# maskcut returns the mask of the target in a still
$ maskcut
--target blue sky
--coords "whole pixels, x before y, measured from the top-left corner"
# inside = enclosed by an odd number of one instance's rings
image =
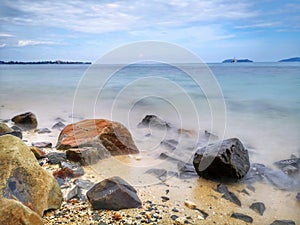
[[[247,58],[257,61],[272,61],[296,56],[300,56],[300,1],[280,0],[275,1],[269,0],[194,0],[163,0],[109,1],[101,0],[97,1],[73,0],[56,1],[22,0],[1,0],[0,5],[0,60],[16,60],[23,61],[46,60],[70,60],[95,61],[108,51],[121,45],[136,41],[151,40],[165,41],[177,44],[192,51],[206,62],[218,62],[230,57]]]

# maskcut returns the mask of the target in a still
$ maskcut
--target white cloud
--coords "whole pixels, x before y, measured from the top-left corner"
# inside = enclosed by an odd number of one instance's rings
[[[2,44],[0,44],[0,48],[2,48],[6,46],[6,44],[4,43]]]
[[[255,28],[265,28],[274,27],[280,25],[280,23],[278,22],[257,22],[259,23],[245,25],[237,26],[235,26],[235,28],[240,29]]]
[[[55,42],[49,41],[44,41],[28,40],[19,40],[18,42],[18,46],[21,47],[27,46],[30,45],[50,45],[55,44]]]
[[[14,37],[14,35],[6,33],[0,33],[0,37]]]
[[[86,1],[82,0],[62,1],[34,1],[19,0],[12,2],[8,1],[6,2],[9,6],[18,10],[24,12],[24,16],[20,16],[12,18],[1,18],[7,22],[22,25],[35,25],[51,27],[58,27],[80,32],[93,33],[102,33],[116,31],[126,31],[152,28],[159,27],[175,27],[186,26],[190,23],[201,23],[205,25],[208,23],[224,20],[230,20],[243,19],[255,16],[256,12],[250,9],[250,5],[246,2],[242,2],[218,0],[187,1],[171,0],[170,2],[161,0],[151,1],[113,1],[109,3],[100,1]]]

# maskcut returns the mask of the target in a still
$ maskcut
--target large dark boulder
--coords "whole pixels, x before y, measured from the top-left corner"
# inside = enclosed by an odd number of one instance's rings
[[[38,124],[36,116],[31,112],[27,112],[23,114],[21,114],[16,116],[11,119],[16,125],[25,130],[29,130],[37,128],[37,124]]]
[[[111,177],[113,178],[106,179],[98,183],[90,189],[87,193],[87,197],[90,202],[94,210],[103,209],[116,210],[141,207],[142,204],[136,193],[136,190],[129,184],[125,181],[119,177]]]
[[[199,176],[209,179],[221,181],[225,182],[229,182],[236,181],[244,177],[247,173],[250,167],[249,157],[248,152],[244,147],[240,140],[236,138],[233,138],[225,140],[209,145],[200,149],[195,153],[193,162],[195,169]]]

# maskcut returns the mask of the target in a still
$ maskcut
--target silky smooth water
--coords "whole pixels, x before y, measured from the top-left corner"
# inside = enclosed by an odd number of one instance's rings
[[[89,65],[0,65],[0,119],[8,119],[19,113],[31,111],[37,115],[40,127],[51,127],[55,118],[60,117],[65,119],[69,122],[77,121],[84,118],[107,118],[121,122],[130,129],[137,144],[140,149],[153,149],[167,135],[153,132],[154,139],[144,137],[148,131],[137,129],[136,125],[148,114],[154,114],[173,124],[179,128],[190,129],[201,134],[207,129],[222,138],[231,137],[239,137],[247,147],[253,149],[251,156],[251,161],[265,163],[270,165],[276,160],[287,158],[293,153],[300,156],[300,63],[254,63],[222,64],[207,64],[223,93],[223,96],[204,93],[203,88],[207,83],[198,84],[187,74],[180,69],[167,64],[146,64],[128,65],[110,74],[109,79],[104,81],[102,77],[105,69],[110,70],[115,65],[108,65],[100,69],[87,71]],[[224,99],[226,108],[225,112],[221,107],[210,105],[214,101],[222,103]],[[222,121],[213,116],[212,109],[221,115]],[[195,65],[183,65],[197,72]],[[199,76],[203,76],[200,69]]]

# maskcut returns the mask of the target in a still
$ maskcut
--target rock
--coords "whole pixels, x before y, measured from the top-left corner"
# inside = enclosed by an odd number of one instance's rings
[[[299,172],[299,169],[298,168],[291,165],[289,165],[284,167],[283,166],[282,170],[285,174],[290,175],[291,175],[295,174]]]
[[[84,175],[84,169],[80,166],[66,162],[62,161],[61,163],[60,161],[60,165],[62,169],[67,168],[71,169],[73,172],[75,177],[78,177]]]
[[[0,199],[0,206],[1,204],[0,211],[0,224],[5,225],[17,225],[15,224],[22,225],[41,225],[43,224],[42,219],[37,213],[33,211],[28,207],[25,206],[18,201],[13,199],[1,198]]]
[[[274,165],[281,169],[285,167],[290,165],[296,167],[296,168],[300,168],[300,158],[291,158],[289,159],[281,160],[274,163]]]
[[[68,168],[62,168],[58,170],[54,172],[53,171],[53,175],[55,178],[59,178],[65,180],[67,178],[73,178],[81,176],[81,175],[75,173],[72,169]]]
[[[161,196],[162,202],[165,202],[170,200],[170,198],[166,196]]]
[[[48,163],[53,164],[58,164],[62,162],[67,160],[66,153],[64,152],[51,152],[47,154],[48,162]]]
[[[188,200],[184,202],[184,205],[189,208],[192,209],[194,209],[198,206],[193,202]]]
[[[66,199],[66,201],[68,201],[74,198],[80,198],[81,194],[82,196],[81,189],[77,186],[76,186],[68,192]]]
[[[177,141],[173,139],[169,139],[161,141],[160,145],[165,147],[171,150],[175,150],[177,145],[178,145],[178,141]]]
[[[61,132],[59,136],[57,145],[57,149],[61,149],[66,150],[70,148],[85,147],[100,147],[104,146],[106,150],[110,152],[111,155],[116,155],[133,154],[139,152],[133,141],[130,133],[122,124],[115,122],[103,119],[96,119],[94,120],[85,120],[72,124],[66,126]]]
[[[76,179],[73,183],[77,186],[82,189],[88,190],[90,189],[94,186],[94,182],[93,184],[92,182],[88,180]]]
[[[240,213],[232,213],[231,217],[234,218],[241,220],[246,222],[251,223],[253,222],[253,218],[247,215]]]
[[[58,117],[54,119],[56,120],[54,121],[59,122],[66,122],[66,120],[62,118]]]
[[[37,134],[51,133],[51,131],[47,128],[38,128],[40,129],[36,129],[35,132],[39,133]]]
[[[198,176],[193,165],[189,163],[178,162],[177,165],[179,172],[179,178],[182,179],[188,179],[192,178],[196,176]]]
[[[217,186],[217,190],[218,192],[223,194],[222,198],[226,199],[226,200],[230,201],[239,206],[241,206],[241,203],[237,196],[232,192],[229,191],[226,185],[222,184],[220,184]]]
[[[171,127],[171,125],[165,121],[158,117],[154,115],[146,115],[140,123],[138,124],[138,128],[142,128],[144,127],[149,128],[166,129],[170,129]]]
[[[136,190],[129,184],[125,181],[119,177],[113,177],[102,181],[98,183],[87,192],[87,197],[90,202],[94,210],[101,209],[119,210],[121,209],[134,208],[141,207],[142,204],[136,193]]]
[[[21,133],[22,129],[21,128],[15,125],[11,127],[14,131],[20,131]]]
[[[167,170],[163,169],[152,168],[148,170],[144,173],[151,174],[152,174],[160,180],[164,182],[166,181],[167,177]]]
[[[220,142],[209,145],[200,149],[195,153],[193,163],[195,168],[198,175],[208,179],[223,181],[227,182],[230,181],[236,181],[244,177],[247,173],[250,167],[249,156],[247,151],[242,144],[239,139],[235,138],[231,138]]]
[[[205,129],[204,137],[206,140],[215,141],[219,139],[218,136],[211,133],[206,130]]]
[[[35,115],[34,114],[30,112],[25,112],[27,113],[21,114],[16,116],[11,119],[15,124],[25,130],[29,130],[34,129],[36,128],[38,123],[37,124],[37,119]]]
[[[290,220],[277,220],[273,221],[270,225],[296,225],[296,223],[294,221]]]
[[[186,137],[194,137],[196,136],[196,132],[193,130],[186,129],[180,128],[178,130],[177,128],[177,133],[180,135],[184,135]]]
[[[50,142],[33,142],[32,145],[33,146],[40,148],[51,148],[52,147],[52,143]]]
[[[103,147],[97,146],[99,147],[84,147],[80,148],[68,149],[66,152],[67,159],[74,162],[78,162],[82,165],[86,166],[87,165],[91,165],[96,163],[101,159],[107,158],[112,155],[110,155],[109,151],[108,151]]]
[[[61,130],[66,126],[65,124],[59,121],[60,122],[55,123],[52,127],[52,129],[56,129]]]
[[[12,135],[21,139],[22,139],[23,135],[22,136],[22,132],[18,131],[11,131],[13,132],[9,132],[0,134],[0,136],[6,135],[10,134],[8,135]]]
[[[261,215],[261,216],[263,215],[266,208],[265,207],[264,203],[260,202],[256,202],[252,204],[251,204],[250,208]]]
[[[300,200],[300,192],[298,192],[296,196],[296,198],[299,202]]]
[[[46,158],[44,157],[46,157],[46,153],[37,147],[33,146],[28,147],[30,148],[31,152],[35,155],[36,159]]]
[[[179,218],[177,215],[171,215],[171,219],[175,221],[175,220]]]
[[[62,202],[62,194],[58,184],[54,177],[47,171],[40,167],[34,155],[26,145],[20,139],[10,135],[6,135],[0,137],[0,191],[4,198],[13,198],[28,206],[39,215],[42,216],[44,211],[46,210],[59,208]]]
[[[9,127],[4,123],[0,123],[0,134],[12,132],[14,130]]]

